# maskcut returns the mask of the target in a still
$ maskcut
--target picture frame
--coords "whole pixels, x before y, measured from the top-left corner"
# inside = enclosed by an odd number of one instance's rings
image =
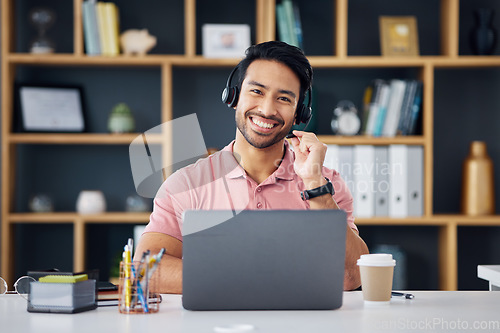
[[[415,16],[379,16],[379,22],[381,49],[382,56],[419,56],[419,49],[417,25],[417,21]]]
[[[82,100],[82,88],[74,86],[50,86],[22,84],[17,87],[18,102],[20,114],[20,130],[26,132],[85,132],[85,127],[84,111]]]
[[[240,58],[244,57],[246,49],[250,46],[250,26],[245,24],[204,24],[202,27],[202,53],[205,58]]]

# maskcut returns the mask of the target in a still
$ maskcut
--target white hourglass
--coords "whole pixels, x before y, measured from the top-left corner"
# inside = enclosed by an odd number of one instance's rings
[[[37,35],[30,44],[30,53],[53,53],[55,50],[55,45],[53,41],[46,36],[46,31],[52,26],[55,21],[56,17],[55,13],[50,9],[43,7],[38,7],[33,9],[29,12],[29,16],[30,22],[34,25],[37,30]]]

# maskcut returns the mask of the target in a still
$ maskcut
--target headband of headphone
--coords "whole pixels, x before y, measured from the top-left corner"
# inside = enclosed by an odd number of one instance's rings
[[[231,108],[235,107],[237,105],[239,97],[239,90],[238,86],[231,86],[231,82],[234,75],[238,68],[237,65],[231,72],[227,80],[226,85],[222,93],[222,102]],[[306,95],[309,94],[307,106],[302,103],[297,108],[297,112],[295,120],[295,124],[308,123],[311,117],[312,113],[312,100],[311,87],[307,88]]]

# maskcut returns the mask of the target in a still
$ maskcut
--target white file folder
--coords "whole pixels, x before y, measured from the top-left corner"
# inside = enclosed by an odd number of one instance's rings
[[[423,216],[423,146],[408,146],[408,216]]]
[[[355,193],[355,189],[353,175],[353,163],[354,159],[353,152],[353,146],[339,146],[339,158],[338,171],[345,182],[354,198]]]
[[[327,145],[327,149],[323,165],[328,168],[335,170],[340,173],[339,166],[339,146],[330,144],[331,145]]]
[[[390,167],[388,159],[388,150],[387,146],[376,146],[375,149],[374,192],[374,202],[375,206],[374,215],[377,216],[388,216],[389,214],[388,203],[390,186],[389,179]]]
[[[354,203],[354,214],[358,217],[374,217],[374,172],[375,167],[374,163],[375,157],[375,147],[370,145],[358,145],[354,147],[354,164],[353,173],[355,186]]]
[[[394,217],[404,217],[408,216],[408,146],[404,145],[389,145],[389,161],[391,169],[389,176],[390,187],[389,196],[389,216]]]

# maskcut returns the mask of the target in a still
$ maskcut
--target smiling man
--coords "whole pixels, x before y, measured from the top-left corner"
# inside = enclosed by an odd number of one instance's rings
[[[252,46],[246,51],[246,56],[238,65],[239,78],[237,87],[232,88],[228,104],[235,109],[236,133],[235,140],[222,150],[185,168],[179,170],[167,179],[159,190],[154,202],[154,209],[136,252],[136,261],[147,248],[156,254],[162,246],[168,250],[161,266],[161,293],[182,293],[182,212],[188,209],[342,209],[347,212],[347,230],[344,289],[349,290],[359,287],[360,281],[356,260],[368,251],[356,228],[353,215],[353,198],[345,183],[336,171],[323,167],[327,147],[312,133],[293,130],[294,137],[290,140],[293,150],[285,138],[304,109],[303,102],[311,86],[313,72],[308,60],[300,49],[281,42],[272,41]]]

